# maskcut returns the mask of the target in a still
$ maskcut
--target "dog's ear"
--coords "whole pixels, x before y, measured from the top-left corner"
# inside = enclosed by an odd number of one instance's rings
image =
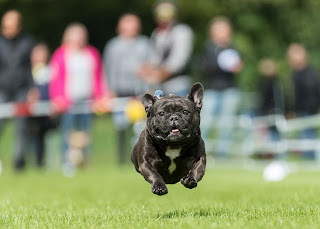
[[[148,94],[144,94],[142,97],[141,101],[144,107],[145,107],[145,111],[148,113],[150,110],[152,106],[156,100],[157,99],[152,96],[153,95]]]
[[[191,89],[187,97],[188,97],[188,99],[195,103],[197,108],[198,108],[199,112],[200,111],[202,107],[202,101],[204,92],[204,88],[202,84],[198,82],[199,83],[195,83]]]

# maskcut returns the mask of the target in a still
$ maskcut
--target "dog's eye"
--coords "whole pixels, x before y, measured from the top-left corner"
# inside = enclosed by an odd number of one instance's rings
[[[187,115],[191,113],[187,110],[183,110],[183,114]]]
[[[161,116],[164,116],[165,114],[166,113],[162,111],[158,113],[160,117]]]

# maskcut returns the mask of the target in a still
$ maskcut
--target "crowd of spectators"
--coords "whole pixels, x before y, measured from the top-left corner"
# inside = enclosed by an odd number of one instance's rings
[[[189,68],[193,52],[194,35],[190,26],[178,20],[177,6],[172,1],[159,1],[152,10],[157,25],[149,38],[141,34],[141,23],[138,14],[126,13],[120,16],[116,30],[117,36],[108,41],[101,56],[98,50],[88,43],[88,32],[86,26],[77,22],[69,24],[64,31],[61,45],[51,53],[45,42],[37,42],[30,36],[22,32],[22,14],[16,10],[11,10],[4,13],[1,22],[0,49],[0,103],[13,102],[34,103],[40,101],[50,101],[51,109],[48,115],[40,117],[14,117],[15,138],[14,165],[19,171],[25,167],[25,152],[27,139],[33,141],[38,166],[44,166],[46,132],[58,125],[58,118],[61,129],[61,147],[64,172],[68,175],[72,174],[77,166],[85,164],[90,150],[90,134],[92,115],[90,111],[72,113],[73,107],[89,100],[93,103],[92,107],[102,112],[108,111],[104,105],[110,98],[130,98],[159,89],[166,95],[171,94],[186,96],[192,81]],[[215,149],[215,155],[223,157],[227,156],[231,145],[232,119],[237,114],[241,98],[241,91],[237,84],[237,76],[246,65],[232,42],[233,30],[231,22],[221,15],[209,21],[208,38],[203,47],[199,64],[205,88],[204,104],[202,114],[202,134],[205,141],[212,137],[212,126],[219,126],[216,137],[219,143]],[[309,64],[307,52],[303,45],[294,43],[288,47],[287,58],[292,71],[291,79],[294,87],[295,103],[293,111],[298,118],[318,113],[320,98],[319,80],[316,71]],[[276,61],[270,58],[261,59],[259,66],[260,82],[258,90],[260,97],[260,106],[257,115],[284,114],[285,95],[279,79]],[[124,163],[127,155],[126,138],[130,123],[124,111],[113,111],[113,121],[119,137],[118,146],[119,163]],[[307,129],[301,132],[301,138],[315,139],[317,135],[315,129]],[[271,126],[268,131],[273,142],[279,140],[279,134],[275,127]],[[0,132],[5,121],[0,120]],[[314,157],[314,152],[306,152],[310,157]],[[77,151],[74,145],[79,146]]]

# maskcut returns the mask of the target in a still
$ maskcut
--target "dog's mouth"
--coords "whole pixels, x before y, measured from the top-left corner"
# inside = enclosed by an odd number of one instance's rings
[[[173,128],[171,131],[171,133],[179,133],[181,131],[177,128]]]
[[[177,126],[171,126],[170,129],[167,130],[167,132],[160,133],[155,136],[158,140],[163,141],[164,141],[168,144],[173,144],[177,145],[185,144],[190,139],[191,135],[191,133],[189,133],[188,129],[183,127],[184,126],[175,127]]]
[[[179,129],[175,127],[173,127],[170,131],[169,135],[167,136],[175,136],[180,134],[181,133]]]

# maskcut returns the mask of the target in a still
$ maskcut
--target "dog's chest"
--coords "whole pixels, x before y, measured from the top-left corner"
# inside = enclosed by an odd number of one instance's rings
[[[171,160],[171,163],[169,167],[168,168],[169,173],[172,174],[176,169],[176,165],[174,161],[174,159],[175,159],[180,156],[181,148],[171,149],[173,148],[167,148],[166,153],[165,151],[165,155]]]

